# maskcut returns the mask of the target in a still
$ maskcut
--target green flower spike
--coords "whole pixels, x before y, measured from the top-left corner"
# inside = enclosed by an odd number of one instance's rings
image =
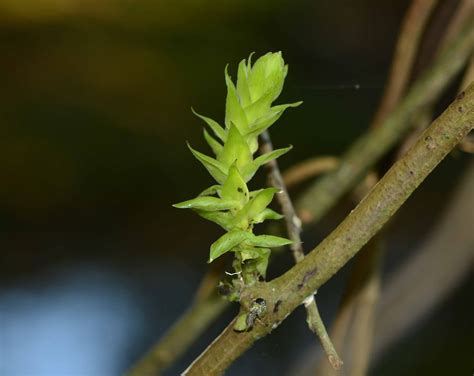
[[[254,155],[258,148],[258,136],[275,123],[287,108],[299,106],[302,102],[272,106],[282,90],[287,71],[281,52],[267,54],[261,57],[252,65],[250,57],[241,61],[238,67],[237,81],[235,85],[225,68],[225,79],[227,90],[226,106],[224,127],[214,120],[191,111],[206,123],[210,131],[204,129],[204,137],[215,157],[209,156],[195,150],[188,144],[192,153],[203,165],[218,184],[209,187],[196,198],[173,205],[178,208],[187,208],[193,210],[202,217],[220,225],[227,232],[211,245],[209,259],[209,263],[228,252],[234,252],[233,266],[241,284],[250,285],[265,275],[271,248],[283,246],[292,243],[287,239],[274,236],[253,234],[253,226],[264,221],[281,219],[283,217],[267,207],[278,192],[276,188],[268,188],[255,191],[249,191],[247,184],[261,166],[275,159],[289,151],[290,147],[275,150],[254,159]]]

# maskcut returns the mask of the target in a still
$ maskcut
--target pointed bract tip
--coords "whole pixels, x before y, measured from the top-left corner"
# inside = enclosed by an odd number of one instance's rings
[[[248,59],[248,64],[250,67],[251,63],[252,58],[255,53],[255,51],[254,51],[250,53]]]

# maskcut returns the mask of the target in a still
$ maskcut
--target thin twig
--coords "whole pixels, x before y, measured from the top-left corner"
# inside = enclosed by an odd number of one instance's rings
[[[436,56],[441,55],[450,45],[456,38],[465,26],[473,16],[474,12],[474,2],[471,0],[461,0],[457,7],[446,28],[446,30],[442,36],[436,50]],[[413,129],[410,135],[409,134],[397,152],[398,157],[399,157],[414,144],[419,135],[431,123],[433,116],[433,109],[434,99],[431,103],[427,104],[424,108],[417,113],[413,121]],[[474,81],[474,57],[471,58],[460,86],[460,91],[466,88],[470,82]],[[463,149],[465,142],[461,142],[459,147],[462,151]]]
[[[249,307],[255,299],[259,298],[266,302],[267,312],[251,331],[238,333],[233,330],[232,323],[221,334],[191,365],[183,374],[212,376],[221,374],[258,339],[266,335],[280,323],[311,294],[329,279],[372,238],[430,173],[463,138],[469,132],[474,128],[474,82],[463,94],[459,96],[425,132],[417,143],[402,159],[395,163],[392,167],[372,190],[342,222],[337,228],[300,262],[278,278],[266,283],[258,283],[242,293],[241,299],[243,307]]]
[[[282,177],[287,189],[291,188],[315,177],[333,170],[339,165],[339,158],[329,156],[327,157],[321,156],[323,157],[316,157],[297,163],[282,173]],[[354,195],[360,198],[358,201],[368,192],[369,188],[373,187],[378,180],[378,176],[375,172],[371,171],[367,175],[363,181],[354,188]],[[305,215],[309,213],[304,211],[300,213],[300,217],[302,224],[310,223],[313,219],[313,215]]]
[[[329,156],[318,156],[304,161],[294,165],[290,167],[282,173],[283,180],[287,188],[290,189],[295,186],[306,180],[310,179],[332,170],[338,165],[339,161],[337,157]]]
[[[360,251],[351,272],[343,298],[330,332],[335,346],[344,358],[347,371],[346,375],[365,375],[369,362],[373,337],[375,308],[380,295],[381,272],[380,268],[382,255],[380,234],[378,234]],[[337,374],[323,363],[319,363],[316,367],[316,372],[311,372],[321,376],[332,376]]]
[[[437,4],[438,0],[414,0],[411,5],[404,19],[396,46],[393,62],[391,67],[388,81],[380,104],[372,122],[372,126],[376,127],[385,120],[387,116],[399,102],[408,84],[422,35],[430,16]]]
[[[302,224],[296,213],[292,202],[283,179],[277,162],[274,160],[268,163],[270,184],[280,190],[277,199],[281,207],[285,219],[288,236],[294,242],[290,245],[295,263],[301,262],[305,257],[301,239]],[[343,363],[336,351],[331,341],[321,317],[313,293],[305,301],[304,305],[307,312],[307,322],[310,329],[317,335],[326,354],[328,360],[332,367],[337,370],[340,369]],[[261,136],[262,143],[261,148],[263,153],[268,153],[273,151],[273,145],[268,131],[265,131]]]
[[[407,95],[381,125],[359,138],[342,158],[340,166],[319,179],[306,191],[296,203],[297,213],[307,212],[315,220],[320,219],[340,198],[344,194],[353,187],[382,156],[395,145],[411,126],[410,120],[416,112],[437,97],[460,70],[470,56],[474,48],[474,18],[471,17],[467,26],[453,44],[438,58],[433,66],[419,78],[409,91]]]
[[[452,17],[449,23],[438,47],[437,52],[439,54],[443,53],[444,51],[462,30],[462,29],[472,15],[474,8],[474,2],[471,0],[461,0],[457,7],[455,14]],[[467,83],[465,86],[467,87]]]
[[[355,376],[365,376],[368,370],[370,361],[370,357],[374,340],[376,307],[379,301],[381,285],[381,260],[384,254],[382,241],[377,237],[373,238],[372,249],[366,250],[368,259],[364,267],[369,269],[363,272],[366,276],[366,280],[360,291],[358,296],[353,318],[352,332],[349,338],[349,353],[351,354],[350,375]]]
[[[342,353],[346,363],[347,375],[365,375],[369,362],[371,346],[373,337],[375,308],[379,298],[380,292],[381,268],[381,260],[383,256],[382,235],[377,233],[362,249],[353,266],[342,301],[331,329],[331,335],[334,345]],[[379,180],[374,172],[372,182],[356,194],[354,198],[358,203]],[[336,374],[324,363],[319,363],[316,367],[316,374],[322,376],[331,376]]]
[[[380,288],[380,270],[384,247],[370,241],[368,250],[364,250],[361,257],[357,257],[348,285],[348,289],[332,328],[331,333],[337,347],[342,353],[347,364],[349,376],[366,375],[369,363],[374,325],[375,306],[378,300]],[[427,16],[432,12],[434,3],[414,0],[411,5],[404,20],[397,46],[408,43],[410,48],[396,48],[390,78],[385,91],[387,100],[387,93],[398,93],[399,98],[393,95],[391,101],[383,101],[371,126],[378,127],[386,115],[393,110],[408,84],[408,79],[413,68],[420,41],[426,25],[426,18],[419,19],[413,15],[420,14]],[[416,116],[414,122],[415,126],[413,131],[402,144],[397,152],[396,159],[400,158],[416,141],[425,128],[430,124],[432,116],[431,109],[427,111],[423,109]],[[445,49],[460,30],[468,15],[465,2],[459,6],[457,11],[450,21],[440,44],[438,51]],[[328,376],[334,375],[333,371],[321,363],[317,368],[317,374]],[[410,54],[408,59],[404,54]],[[378,235],[378,242],[382,241]],[[413,37],[413,43],[409,44]],[[370,267],[362,264],[367,263]],[[474,3],[470,2],[469,7]]]

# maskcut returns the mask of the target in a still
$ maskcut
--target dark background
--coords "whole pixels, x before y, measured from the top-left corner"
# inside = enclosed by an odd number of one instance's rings
[[[210,178],[184,145],[187,139],[199,150],[206,150],[202,137],[202,123],[191,114],[190,107],[219,121],[223,120],[225,93],[224,68],[227,63],[234,78],[238,62],[252,52],[282,51],[290,70],[280,103],[304,100],[302,107],[290,109],[271,130],[275,147],[295,146],[280,162],[283,168],[314,155],[340,155],[368,125],[382,91],[402,17],[409,2],[369,0],[295,1],[158,1],[0,0],[0,302],[0,374],[11,376],[118,376],[142,354],[184,310],[206,268],[207,249],[220,233],[218,228],[190,213],[173,209],[170,204],[190,198],[210,184]],[[472,374],[472,339],[472,281],[468,280],[422,323],[373,367],[372,375]],[[389,252],[384,266],[388,271],[415,249],[443,210],[468,157],[454,152],[407,203],[388,231]],[[260,342],[231,368],[229,375],[290,374],[301,352],[314,341],[305,324],[303,310],[298,310],[275,333]],[[347,267],[325,286],[318,295],[323,316],[331,322],[348,272]],[[321,225],[307,232],[305,246],[308,251],[351,209],[349,200],[338,207]],[[234,312],[228,312],[169,374],[178,374],[224,326]],[[269,270],[273,276],[291,266],[290,256],[279,256]]]

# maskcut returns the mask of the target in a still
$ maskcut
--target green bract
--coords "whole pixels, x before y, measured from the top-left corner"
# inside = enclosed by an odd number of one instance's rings
[[[209,118],[193,112],[206,123],[210,131],[204,129],[204,137],[216,157],[211,157],[197,151],[187,144],[192,153],[204,166],[217,183],[205,190],[196,198],[174,205],[175,207],[192,209],[201,216],[221,226],[227,232],[212,244],[210,250],[209,263],[227,252],[233,252],[235,256],[233,264],[236,272],[240,274],[245,284],[251,284],[266,273],[270,248],[283,246],[292,243],[288,239],[267,235],[253,235],[253,225],[269,219],[279,219],[283,217],[267,207],[278,190],[273,187],[250,192],[247,184],[261,166],[275,159],[289,151],[291,147],[276,150],[253,158],[258,148],[258,137],[276,121],[288,107],[296,107],[303,102],[272,106],[282,90],[287,69],[280,52],[267,54],[259,58],[252,66],[251,58],[242,60],[239,65],[236,86],[225,68],[225,80],[227,87],[225,126]]]

